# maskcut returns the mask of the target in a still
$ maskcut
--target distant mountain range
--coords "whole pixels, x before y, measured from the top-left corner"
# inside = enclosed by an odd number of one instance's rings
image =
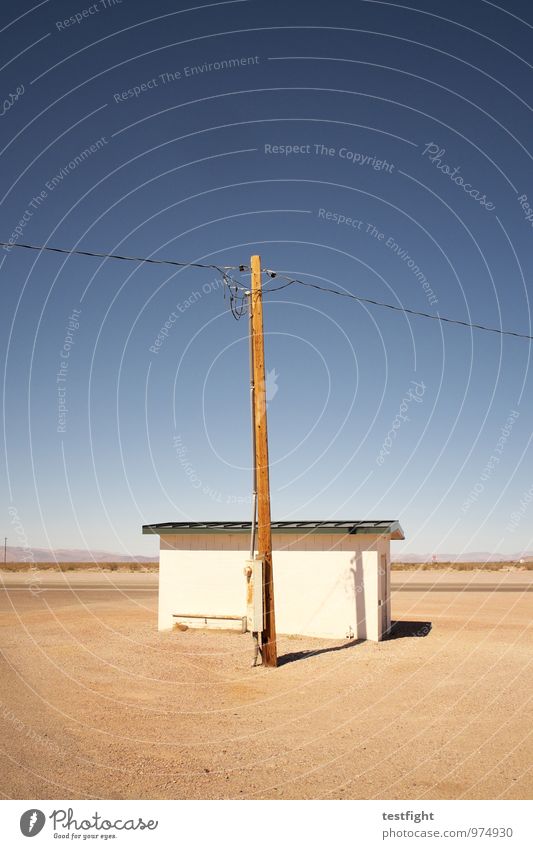
[[[122,555],[110,552],[97,550],[93,551],[78,549],[59,549],[53,550],[41,548],[28,549],[20,547],[13,547],[7,546],[6,553],[6,562],[25,562],[29,563],[78,562],[117,563],[132,563],[157,562],[158,557],[134,556]],[[3,547],[0,551],[0,568],[3,561]]]
[[[526,560],[533,560],[533,553],[529,552],[514,553],[509,555],[490,552],[466,552],[461,554],[441,553],[436,554],[436,562],[478,562],[482,563],[493,562],[504,562]],[[405,563],[427,563],[433,560],[434,554],[401,554],[394,551],[392,559],[396,562]]]
[[[26,562],[45,563],[56,562],[139,563],[158,562],[158,557],[123,555],[111,552],[95,550],[91,551],[80,549],[59,549],[53,550],[42,548],[29,549],[8,546],[6,552],[6,562]],[[436,562],[501,562],[525,560],[533,560],[533,552],[525,552],[507,555],[490,552],[469,552],[460,554],[442,553],[436,554]],[[405,563],[426,563],[433,561],[433,554],[402,554],[394,551],[392,559],[396,562]],[[0,548],[0,567],[3,560],[3,552]]]

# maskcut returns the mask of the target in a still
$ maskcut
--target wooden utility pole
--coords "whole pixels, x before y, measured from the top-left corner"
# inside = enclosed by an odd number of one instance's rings
[[[264,351],[261,266],[260,257],[256,255],[251,257],[251,296],[250,301],[252,334],[254,402],[255,464],[257,479],[257,548],[259,556],[263,561],[263,583],[264,627],[262,634],[262,664],[269,667],[277,667],[277,659],[272,552],[269,471],[265,366]]]

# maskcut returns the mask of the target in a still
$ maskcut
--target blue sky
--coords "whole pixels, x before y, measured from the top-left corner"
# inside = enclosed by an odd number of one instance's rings
[[[201,4],[82,2],[20,4],[3,29],[2,240],[227,265],[247,264],[251,254],[260,253],[265,267],[311,282],[417,310],[531,334],[529,296],[533,256],[531,114],[531,11],[525,2],[434,2],[409,8],[381,2],[263,3],[253,1]],[[3,419],[1,508],[9,544],[45,545],[155,554],[156,540],[140,536],[141,524],[155,521],[248,518],[250,507],[250,443],[247,320],[234,321],[215,271],[33,253],[14,247],[0,252]],[[532,388],[529,341],[439,323],[294,286],[264,297],[273,518],[399,518],[406,532],[405,552],[503,551],[510,554],[531,548]],[[154,344],[172,313],[176,316],[159,347]]]

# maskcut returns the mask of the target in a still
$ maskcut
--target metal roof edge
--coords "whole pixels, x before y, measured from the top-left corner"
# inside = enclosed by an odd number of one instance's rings
[[[300,527],[288,522],[281,527],[276,527],[276,522],[272,523],[272,534],[290,533],[335,534],[351,535],[355,534],[380,535],[390,536],[394,540],[405,540],[405,535],[398,520],[384,520],[352,522],[352,527],[347,528],[348,523],[340,520],[337,527],[333,526],[321,527],[320,522],[316,522],[316,527],[312,527],[311,521],[306,528],[305,520],[295,520],[295,523],[302,522]],[[244,521],[235,523],[235,527],[231,527],[232,523],[228,520],[227,522],[203,522],[180,525],[180,523],[158,523],[143,525],[142,530],[143,535],[165,535],[200,534],[207,533],[211,534],[246,533],[250,531],[251,523]],[[321,520],[324,522],[336,520]]]
[[[399,522],[400,521],[394,521],[391,525],[391,539],[396,540],[405,540],[405,535],[403,530]]]

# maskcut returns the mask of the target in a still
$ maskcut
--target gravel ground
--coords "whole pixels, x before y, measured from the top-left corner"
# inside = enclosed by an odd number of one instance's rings
[[[495,798],[529,799],[533,790],[531,742],[531,592],[531,573],[505,576],[506,593],[483,589],[481,585],[501,580],[481,575],[479,591],[458,592],[456,584],[470,584],[471,576],[453,575],[453,589],[426,593],[420,583],[432,584],[431,572],[399,576],[404,589],[393,592],[393,616],[400,621],[394,638],[379,644],[336,642],[280,636],[278,670],[251,669],[251,637],[231,632],[192,631],[156,632],[156,593],[143,574],[116,579],[119,590],[105,588],[117,575],[96,574],[70,589],[50,588],[45,577],[31,576],[42,591],[36,595],[9,577],[0,596],[0,726],[5,754],[0,765],[0,791],[8,798],[383,798],[387,799]]]

